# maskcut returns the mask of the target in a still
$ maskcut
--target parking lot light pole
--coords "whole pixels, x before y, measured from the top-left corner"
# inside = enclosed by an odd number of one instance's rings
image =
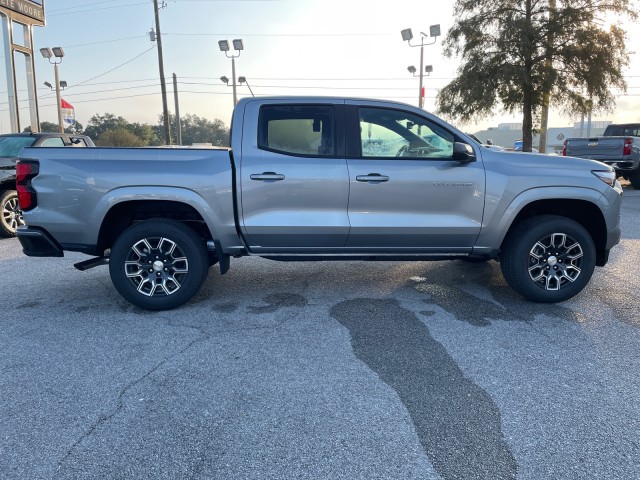
[[[243,43],[242,39],[234,39],[232,42],[234,50],[238,52],[236,55],[229,53],[230,49],[228,40],[222,40],[218,41],[220,51],[224,52],[227,58],[231,58],[232,62],[232,75],[233,97],[233,102],[234,108],[237,103],[237,84],[235,68],[235,58],[239,57],[243,48]]]
[[[60,86],[58,65],[61,63],[65,53],[61,47],[54,47],[53,49],[46,47],[39,50],[44,58],[48,59],[49,63],[54,64],[55,87],[57,102],[57,113],[60,133],[64,133],[64,128],[62,112]]]
[[[423,109],[424,103],[424,99],[422,94],[423,90],[424,55],[424,46],[433,44],[437,41],[437,37],[441,35],[440,24],[430,26],[430,34],[429,36],[423,32],[420,32],[420,44],[412,45],[411,41],[413,38],[413,34],[411,29],[405,29],[401,31],[403,41],[407,41],[408,45],[412,47],[420,47],[420,70],[419,68],[420,76],[418,106]],[[427,43],[424,41],[430,37],[434,40]],[[410,73],[415,73],[415,67],[413,67],[414,71]]]

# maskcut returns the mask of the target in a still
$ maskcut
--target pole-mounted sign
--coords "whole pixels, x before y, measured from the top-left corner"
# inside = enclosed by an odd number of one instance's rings
[[[31,24],[43,26],[45,22],[44,7],[44,0],[0,0],[0,10],[7,10],[28,18]]]
[[[0,20],[2,24],[7,83],[7,89],[11,127],[12,132],[20,132],[22,126],[20,120],[18,91],[16,79],[16,56],[23,55],[25,60],[27,84],[26,89],[30,113],[31,129],[35,132],[39,131],[39,118],[36,92],[35,65],[33,51],[33,26],[45,26],[45,0],[0,0]]]

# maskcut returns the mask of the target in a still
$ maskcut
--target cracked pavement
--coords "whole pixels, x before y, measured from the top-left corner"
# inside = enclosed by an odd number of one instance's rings
[[[61,260],[23,257],[16,239],[0,240],[0,286],[6,298],[0,320],[0,479],[102,479],[106,478],[195,479],[229,478],[370,479],[627,479],[640,477],[640,315],[640,266],[633,261],[640,255],[640,192],[625,190],[622,215],[623,239],[606,267],[598,268],[585,292],[559,305],[528,304],[506,287],[496,263],[432,262],[350,262],[282,263],[255,258],[233,259],[231,271],[222,277],[213,267],[203,290],[183,308],[168,312],[145,312],[125,303],[112,287],[106,266],[79,273],[72,265],[86,257],[72,254]]]

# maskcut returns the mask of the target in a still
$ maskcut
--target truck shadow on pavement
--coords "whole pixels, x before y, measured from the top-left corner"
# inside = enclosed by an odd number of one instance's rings
[[[585,320],[584,316],[559,304],[535,304],[535,308],[525,308],[534,304],[528,302],[508,287],[502,278],[498,263],[492,262],[481,265],[470,265],[463,262],[452,261],[426,271],[424,276],[412,278],[414,288],[428,297],[425,303],[439,307],[451,314],[457,319],[478,327],[490,326],[492,320],[533,322],[538,315],[544,315],[567,321],[580,322]],[[482,286],[486,289],[483,293],[488,294],[487,298],[482,298],[469,292],[462,288],[476,289]],[[434,311],[427,310],[419,312],[427,316],[435,315]]]
[[[485,391],[466,377],[444,347],[432,337],[428,329],[413,312],[404,308],[394,299],[367,299],[361,298],[341,302],[331,308],[330,315],[349,330],[354,354],[396,392],[407,409],[415,427],[417,435],[430,461],[443,479],[512,479],[516,477],[517,467],[513,454],[502,436],[500,410]]]

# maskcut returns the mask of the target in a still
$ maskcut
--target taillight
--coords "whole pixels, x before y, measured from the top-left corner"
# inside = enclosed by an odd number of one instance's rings
[[[567,141],[566,139],[563,143],[562,156],[566,156],[567,154]]]
[[[37,206],[37,198],[36,193],[31,184],[31,180],[39,174],[39,165],[37,161],[27,160],[18,160],[16,167],[16,188],[18,195],[20,208],[23,212],[34,208]]]
[[[633,138],[625,138],[624,141],[623,156],[627,156],[631,155],[632,151]]]

